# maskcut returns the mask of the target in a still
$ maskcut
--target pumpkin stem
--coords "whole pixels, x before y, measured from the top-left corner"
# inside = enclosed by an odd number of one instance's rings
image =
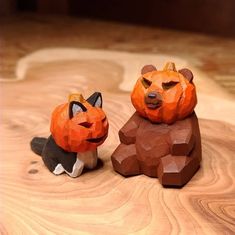
[[[171,62],[167,62],[164,67],[163,71],[170,71],[168,70],[172,71],[176,71],[174,72],[178,71],[176,69],[175,63]]]
[[[83,98],[82,94],[78,93],[73,93],[75,94],[70,94],[68,100],[69,102],[76,101],[81,102],[79,103],[84,103],[85,101],[84,96]]]

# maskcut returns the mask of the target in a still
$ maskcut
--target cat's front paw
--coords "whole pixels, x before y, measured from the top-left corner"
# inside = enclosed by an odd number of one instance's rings
[[[60,162],[55,168],[53,172],[55,175],[59,175],[65,172],[68,175],[73,178],[77,177],[81,175],[84,167],[84,163],[80,160],[77,158],[75,163],[74,164],[71,172],[68,171],[64,169],[64,168]]]

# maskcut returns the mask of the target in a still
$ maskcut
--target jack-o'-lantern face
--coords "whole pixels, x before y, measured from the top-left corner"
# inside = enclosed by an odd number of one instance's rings
[[[182,69],[177,72],[174,63],[167,63],[162,71],[157,71],[153,65],[148,65],[143,67],[142,72],[142,76],[138,79],[136,84],[132,92],[131,97],[132,103],[135,108],[140,115],[147,118],[151,121],[155,123],[165,123],[170,124],[178,120],[182,119],[186,117],[192,113],[197,102],[196,92],[195,87],[192,81],[193,79],[193,75],[191,71],[187,69]]]
[[[94,150],[100,145],[104,142],[107,137],[109,124],[105,114],[102,109],[102,98],[101,93],[96,92],[86,100],[79,94],[72,94],[69,98],[69,102],[56,107],[52,114],[51,127],[51,132],[54,139],[58,146],[69,152],[83,152],[87,151]]]

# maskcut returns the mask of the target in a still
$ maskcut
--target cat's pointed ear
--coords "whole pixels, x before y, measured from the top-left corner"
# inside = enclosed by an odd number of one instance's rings
[[[102,108],[102,96],[100,92],[96,92],[92,94],[87,100],[87,102],[89,102],[93,107],[97,107]]]
[[[69,117],[70,119],[74,117],[77,113],[82,112],[83,112],[87,111],[86,107],[81,103],[76,101],[71,101],[69,105]]]

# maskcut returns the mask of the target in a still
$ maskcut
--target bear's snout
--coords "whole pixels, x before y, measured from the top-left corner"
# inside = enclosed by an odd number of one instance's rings
[[[148,92],[145,96],[145,100],[146,106],[150,109],[155,109],[161,106],[162,104],[162,96],[157,92]]]

